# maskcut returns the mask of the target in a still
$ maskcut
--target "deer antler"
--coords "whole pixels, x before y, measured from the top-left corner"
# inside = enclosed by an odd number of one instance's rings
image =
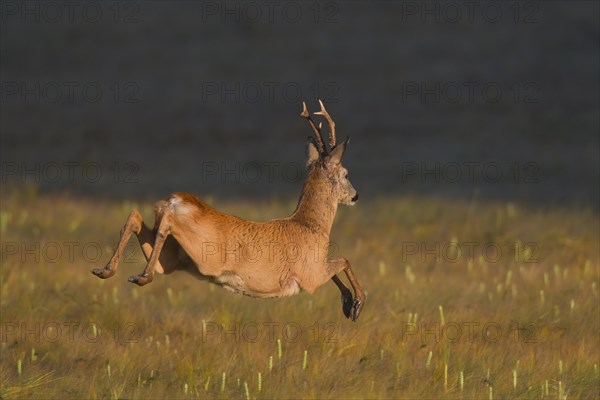
[[[303,110],[301,114],[300,115],[305,118],[307,119],[313,130],[317,141],[318,149],[319,153],[322,154],[326,154],[326,151],[324,143],[320,129],[315,125],[307,109],[305,102],[303,102]]]
[[[326,110],[322,101],[320,99],[319,102],[321,109],[319,112],[315,112],[314,114],[323,116],[326,120],[328,124],[329,128],[330,136],[330,149],[333,150],[336,146],[336,140],[335,123],[330,116]]]

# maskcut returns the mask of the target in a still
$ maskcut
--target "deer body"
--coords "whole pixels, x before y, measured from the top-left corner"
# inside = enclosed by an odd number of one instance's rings
[[[228,290],[254,297],[278,297],[294,295],[303,290],[311,293],[331,279],[341,291],[344,314],[353,320],[357,319],[364,304],[364,294],[354,275],[349,263],[344,257],[328,260],[330,233],[338,203],[353,204],[359,197],[347,178],[347,170],[340,165],[348,140],[339,147],[335,145],[335,125],[321,103],[321,113],[329,123],[331,135],[331,154],[326,153],[320,130],[313,123],[305,108],[302,115],[309,120],[318,142],[310,140],[307,145],[307,158],[308,174],[297,208],[290,217],[262,222],[249,221],[220,212],[190,193],[175,193],[155,204],[155,224],[152,230],[146,226],[137,210],[132,211],[121,233],[121,239],[107,267],[94,269],[93,273],[103,279],[113,276],[131,233],[136,234],[148,263],[144,271],[128,280],[141,286],[151,282],[155,272],[168,274],[178,270],[186,271],[203,280],[207,280]],[[345,272],[354,290],[354,296],[335,274]]]
[[[193,195],[176,193],[158,206],[170,214],[171,235],[184,252],[183,259],[187,255],[197,270],[199,276],[232,291],[255,297],[278,297],[296,294],[302,289],[311,292],[324,281],[331,277],[326,276],[324,265],[326,261],[323,256],[327,253],[328,235],[318,232],[312,231],[306,226],[294,221],[293,217],[265,222],[246,221],[231,215],[224,214],[212,208]],[[159,259],[156,270],[160,273],[169,273],[173,270],[162,266]],[[304,249],[308,250],[302,255]]]

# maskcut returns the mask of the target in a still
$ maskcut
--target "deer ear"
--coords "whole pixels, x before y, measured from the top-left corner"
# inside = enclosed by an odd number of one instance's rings
[[[340,145],[336,146],[331,152],[330,157],[330,161],[336,164],[340,164],[344,154],[346,150],[346,148],[351,138],[347,137],[344,142]]]
[[[319,153],[315,142],[313,138],[309,137],[307,142],[306,149],[306,159],[307,157],[306,164],[308,168],[311,165],[319,159]]]

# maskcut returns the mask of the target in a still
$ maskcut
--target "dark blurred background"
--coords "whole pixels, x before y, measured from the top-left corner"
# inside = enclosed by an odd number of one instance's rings
[[[227,196],[234,198],[295,198],[300,192],[304,163],[304,146],[311,129],[299,115],[303,99],[314,112],[321,97],[336,121],[339,138],[353,137],[344,161],[363,199],[410,194],[470,199],[477,198],[545,205],[576,205],[599,208],[599,3],[590,1],[394,2],[241,2],[182,1],[120,2],[1,2],[1,147],[3,192],[22,185],[44,192],[67,191],[83,197],[155,200],[173,191],[190,191],[202,196]]]

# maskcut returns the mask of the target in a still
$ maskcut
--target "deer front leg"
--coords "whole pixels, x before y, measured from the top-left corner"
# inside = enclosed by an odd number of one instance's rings
[[[172,210],[166,210],[160,221],[160,223],[155,236],[155,240],[148,263],[143,272],[129,278],[129,282],[135,283],[141,286],[145,285],[148,283],[152,282],[156,265],[166,239],[171,232],[172,214]]]
[[[364,306],[365,301],[366,297],[362,289],[355,276],[348,260],[346,260],[347,265],[344,271],[354,291],[354,295],[355,295],[351,311],[351,317],[353,321],[357,320]]]
[[[329,271],[334,273],[332,279],[336,284],[342,293],[343,310],[345,315],[355,321],[357,320],[364,306],[365,300],[365,295],[352,270],[350,263],[347,259],[341,257],[328,261],[328,267]],[[354,297],[348,311],[348,307],[345,302],[348,301],[348,290],[345,286],[335,274],[342,271],[344,271],[354,291]]]
[[[350,318],[351,307],[353,299],[352,295],[350,291],[344,284],[336,274],[331,278],[338,287],[341,293],[342,304],[344,316],[347,318]]]
[[[120,239],[116,249],[108,264],[103,268],[96,268],[91,271],[92,273],[100,278],[105,279],[113,276],[116,272],[118,268],[120,260],[132,233],[134,233],[139,237],[140,235],[147,236],[151,236],[151,232],[148,227],[144,223],[141,214],[135,209],[131,211],[131,212],[124,226],[121,231]]]

